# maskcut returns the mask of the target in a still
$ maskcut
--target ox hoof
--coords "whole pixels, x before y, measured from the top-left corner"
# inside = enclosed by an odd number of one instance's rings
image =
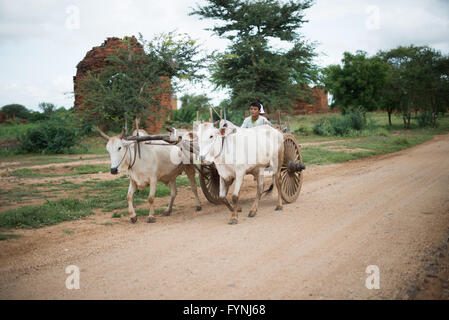
[[[137,221],[137,216],[133,217],[130,218],[131,223],[136,223]]]
[[[242,208],[240,207],[238,207],[237,210],[237,212],[242,212]]]
[[[256,214],[256,212],[254,211],[250,211],[248,215],[248,217],[254,217]]]
[[[237,224],[238,222],[238,220],[236,219],[231,219],[228,223],[228,224],[233,225]]]
[[[283,210],[282,206],[278,206],[280,205],[276,206],[275,211],[282,211]]]
[[[196,211],[201,211],[202,209],[202,207],[201,206],[197,206],[196,209]]]
[[[156,218],[154,217],[148,217],[147,220],[148,223],[155,223],[156,222]]]
[[[163,214],[163,216],[170,216],[171,215],[171,211],[164,211]]]

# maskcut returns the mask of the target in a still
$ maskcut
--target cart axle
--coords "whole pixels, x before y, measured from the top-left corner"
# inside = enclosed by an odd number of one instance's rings
[[[305,164],[304,166],[301,162],[295,163],[294,161],[290,161],[289,164],[288,169],[290,173],[297,172],[301,172],[301,171],[306,169]]]

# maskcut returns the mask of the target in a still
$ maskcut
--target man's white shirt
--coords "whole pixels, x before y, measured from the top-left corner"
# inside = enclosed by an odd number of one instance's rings
[[[242,128],[252,128],[258,126],[264,125],[266,124],[271,126],[272,125],[270,121],[264,117],[260,115],[259,115],[258,119],[254,122],[252,122],[252,117],[250,116],[246,118],[245,119],[242,124],[241,127]]]

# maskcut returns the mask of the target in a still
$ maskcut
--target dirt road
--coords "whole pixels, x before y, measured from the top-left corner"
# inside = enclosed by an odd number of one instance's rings
[[[134,226],[124,218],[114,225],[104,226],[87,219],[24,232],[21,238],[0,242],[0,298],[106,299],[113,298],[142,299],[378,299],[407,299],[407,287],[425,267],[426,259],[431,251],[443,241],[447,241],[449,226],[449,134],[416,147],[396,153],[343,164],[307,168],[301,194],[296,203],[285,205],[282,212],[275,211],[276,191],[268,198],[262,200],[258,214],[253,218],[246,217],[255,191],[254,182],[247,180],[241,197],[242,211],[238,225],[231,226],[227,224],[230,214],[224,206],[214,206],[204,202],[203,212],[195,213],[189,189],[181,191],[177,203],[178,209],[172,217],[159,217],[156,224],[147,224],[142,216]],[[71,264],[80,268],[80,290],[67,290],[65,283],[68,276],[65,270]],[[367,277],[366,268],[371,264],[379,267],[380,289],[366,289],[365,282]],[[75,234],[64,234],[63,229],[75,229]]]

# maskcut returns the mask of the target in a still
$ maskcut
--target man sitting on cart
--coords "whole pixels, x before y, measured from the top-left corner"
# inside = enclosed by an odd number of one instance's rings
[[[267,124],[271,126],[272,125],[268,119],[263,116],[260,115],[265,113],[264,112],[262,104],[258,102],[252,102],[250,106],[250,113],[251,115],[244,120],[241,126],[243,128],[252,128],[258,126]]]

